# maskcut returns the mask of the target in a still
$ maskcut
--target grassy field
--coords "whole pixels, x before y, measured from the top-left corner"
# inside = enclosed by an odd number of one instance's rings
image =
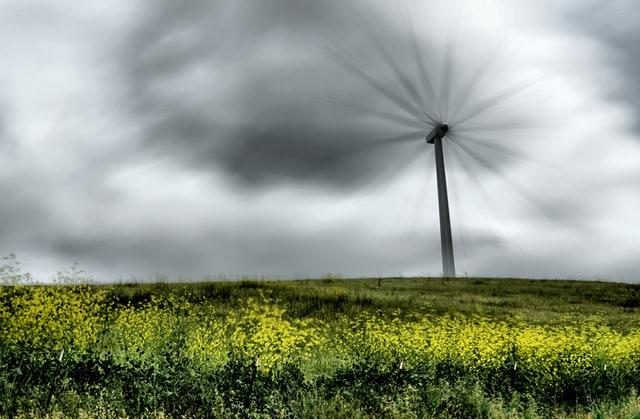
[[[4,417],[418,417],[640,417],[640,285],[593,282],[474,278],[449,280],[400,278],[370,279],[325,278],[317,280],[217,282],[181,284],[62,285],[8,285],[0,287],[0,415]]]

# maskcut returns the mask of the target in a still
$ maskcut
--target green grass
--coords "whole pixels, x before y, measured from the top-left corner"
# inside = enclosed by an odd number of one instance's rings
[[[129,301],[142,302],[150,300],[152,295],[178,294],[196,301],[203,299],[221,306],[235,307],[245,298],[259,296],[261,292],[281,303],[292,316],[312,316],[327,320],[333,319],[336,315],[357,313],[363,310],[389,312],[400,308],[405,314],[416,313],[431,316],[453,315],[458,316],[469,316],[478,315],[498,320],[508,319],[520,316],[535,324],[562,324],[569,319],[601,315],[606,324],[622,330],[637,327],[640,316],[640,285],[589,281],[508,279],[480,278],[463,279],[417,278],[386,278],[342,279],[330,278],[314,280],[269,281],[265,280],[247,280],[236,282],[217,282],[178,284],[169,283],[108,285],[103,287],[119,302]]]
[[[0,417],[8,417],[442,417],[493,417],[640,418],[640,285],[589,281],[474,278],[464,279],[384,278],[345,279],[330,277],[318,280],[132,284],[73,286],[0,286]],[[524,332],[533,333],[550,353],[528,352]],[[496,349],[496,363],[483,351]],[[429,348],[445,350],[442,356]]]

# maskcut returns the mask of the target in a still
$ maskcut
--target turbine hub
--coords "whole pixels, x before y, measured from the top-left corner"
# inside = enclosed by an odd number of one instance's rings
[[[430,144],[434,144],[436,138],[442,139],[448,133],[449,127],[446,123],[441,123],[437,125],[436,125],[426,137],[426,142]]]

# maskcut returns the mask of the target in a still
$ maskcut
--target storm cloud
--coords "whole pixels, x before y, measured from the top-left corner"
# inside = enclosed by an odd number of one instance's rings
[[[502,108],[499,120],[477,118],[524,90],[527,84],[504,78],[500,39],[481,40],[461,22],[442,36],[430,37],[445,26],[435,20],[427,31],[416,29],[415,9],[397,10],[394,21],[380,15],[380,2],[347,6],[340,2],[301,2],[278,0],[256,5],[247,2],[195,3],[189,9],[169,4],[150,14],[133,35],[122,61],[131,90],[130,103],[137,104],[138,117],[146,122],[145,143],[151,148],[168,150],[185,159],[187,165],[221,166],[247,186],[303,179],[352,189],[353,183],[395,161],[407,160],[418,151],[417,147],[403,147],[403,140],[418,145],[436,121],[447,117],[472,120],[472,126],[460,125],[460,136],[487,129],[499,133],[501,127],[537,126],[537,121],[527,121]],[[424,17],[443,12],[443,5],[437,5],[420,11]],[[463,29],[470,33],[460,36]]]
[[[439,238],[432,149],[423,138],[438,121],[451,125],[446,154],[458,271],[470,275],[561,276],[636,281],[640,202],[636,193],[640,180],[640,107],[638,100],[637,8],[629,1],[619,1],[610,7],[573,1],[508,3],[380,1],[195,1],[143,1],[80,6],[73,2],[16,1],[0,6],[2,68],[0,75],[5,90],[0,97],[0,214],[0,251],[15,252],[42,279],[74,260],[101,280],[164,274],[181,277],[264,275],[274,277],[315,276],[330,272],[350,275],[440,274]]]
[[[636,132],[640,132],[640,77],[640,26],[638,22],[640,18],[640,8],[631,0],[622,0],[608,1],[594,0],[584,4],[579,8],[572,9],[567,13],[566,20],[573,25],[574,30],[592,38],[603,45],[606,49],[605,58],[611,61],[612,65],[621,77],[614,81],[606,80],[610,83],[609,92],[612,98],[624,101],[635,114],[633,125]]]

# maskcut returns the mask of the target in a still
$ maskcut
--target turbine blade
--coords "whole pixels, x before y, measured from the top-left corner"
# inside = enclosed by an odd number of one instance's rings
[[[439,93],[438,102],[442,104],[442,113],[443,121],[447,121],[447,117],[449,113],[449,96],[451,88],[451,76],[452,58],[453,52],[451,47],[447,46],[445,53],[441,88]]]
[[[424,135],[425,130],[417,130],[415,131],[408,132],[391,137],[384,137],[372,140],[371,142],[361,142],[358,144],[351,144],[344,150],[342,155],[338,157],[338,159],[346,157],[353,154],[361,153],[365,153],[377,148],[414,142],[421,145]]]
[[[428,122],[424,117],[413,105],[378,82],[375,78],[365,71],[361,69],[347,58],[343,56],[338,52],[328,48],[329,53],[347,68],[350,71],[359,76],[372,87],[406,112],[410,114],[417,119],[426,123]]]
[[[422,109],[425,116],[433,120],[424,110],[426,107],[424,100],[414,84],[403,72],[400,68],[396,60],[379,39],[376,34],[371,28],[363,19],[359,19],[360,25],[371,41],[375,48],[385,61],[394,74],[395,77],[408,95],[412,99],[418,113]]]
[[[492,151],[493,152],[512,159],[527,159],[524,155],[516,152],[510,148],[497,144],[460,134],[456,132],[455,137],[474,145],[479,146]]]
[[[468,146],[479,146],[491,151],[492,154],[502,158],[512,163],[518,163],[520,167],[540,177],[546,178],[548,184],[553,184],[556,188],[560,187],[566,194],[574,193],[573,187],[565,181],[573,177],[570,174],[531,158],[522,153],[517,152],[511,148],[473,137],[456,133],[453,137],[467,143]]]
[[[453,99],[453,112],[451,116],[451,120],[454,121],[459,111],[463,110],[467,105],[468,98],[471,97],[477,86],[495,60],[497,53],[503,45],[505,41],[503,30],[497,36],[489,53],[476,69],[473,74],[460,90],[458,92]]]
[[[423,155],[420,151],[424,151],[423,145],[419,143],[413,147],[417,148],[415,152],[412,152],[408,160],[403,160],[399,159],[393,164],[386,166],[384,170],[378,174],[376,178],[377,182],[371,184],[376,185],[382,182],[387,181],[397,176],[401,171],[406,170],[414,163]]]
[[[382,170],[373,172],[373,174],[370,172],[366,173],[362,172],[358,174],[354,173],[347,181],[350,183],[366,184],[366,187],[358,186],[358,194],[364,194],[368,188],[370,190],[377,187],[382,183],[394,178],[398,173],[412,165],[422,155],[425,148],[420,142],[417,142],[411,146],[412,151],[411,151],[407,160],[401,159],[395,159],[394,164],[384,165]]]
[[[513,86],[496,95],[474,105],[466,115],[459,120],[453,121],[452,125],[457,126],[475,118],[489,110],[501,104],[516,95],[519,94],[528,88],[539,82],[543,78],[540,78],[535,80]]]
[[[430,122],[434,124],[438,121],[442,121],[442,115],[438,113],[436,108],[431,103],[436,101],[435,92],[427,67],[425,65],[423,58],[422,49],[419,43],[416,29],[410,12],[405,3],[407,26],[410,33],[410,42],[421,77],[420,78],[424,90],[426,95],[425,104],[430,109],[424,111],[431,120]]]
[[[484,126],[478,125],[474,126],[470,125],[464,125],[463,127],[457,128],[457,126],[452,126],[452,131],[454,128],[457,133],[474,132],[474,133],[481,132],[493,132],[516,131],[524,130],[529,128],[533,125],[522,122],[507,122],[505,123],[501,123],[493,124],[490,126]]]
[[[424,122],[419,120],[414,117],[412,118],[387,112],[373,109],[362,105],[342,102],[328,99],[316,98],[320,101],[326,103],[356,110],[364,114],[367,114],[398,123],[399,124],[413,128],[420,128],[426,131],[430,129]]]
[[[514,182],[499,169],[483,156],[473,150],[462,142],[456,140],[454,135],[454,138],[449,137],[450,143],[458,147],[465,152],[489,172],[502,181],[514,191],[522,200],[527,206],[543,218],[549,222],[549,219],[538,207],[537,203],[532,198],[522,191],[522,187]]]
[[[376,140],[370,146],[380,146],[387,145],[396,144],[404,142],[409,142],[418,140],[422,140],[425,135],[425,130],[417,130],[392,137],[388,137]]]
[[[452,66],[457,49],[459,41],[461,25],[461,20],[464,14],[464,4],[463,9],[458,13],[457,22],[452,25],[447,25],[447,37],[446,42],[442,80],[441,90],[439,99],[442,103],[443,113],[443,121],[449,121],[450,105],[450,97],[452,93],[453,70]],[[452,26],[455,31],[455,35],[452,36]],[[451,14],[451,8],[448,13]]]
[[[423,157],[414,161],[410,165],[412,168],[416,163],[420,163],[420,168],[425,174],[421,179],[416,189],[411,193],[407,194],[403,201],[399,206],[400,208],[396,216],[396,222],[405,224],[408,227],[401,236],[405,240],[423,243],[425,242],[421,236],[425,234],[424,229],[417,229],[417,221],[425,216],[424,208],[426,204],[426,200],[430,195],[432,180],[435,170],[429,170],[429,168],[425,171],[425,163],[433,161],[433,157],[429,155],[434,148],[430,146],[426,154],[419,153]],[[410,170],[408,166],[407,170]]]
[[[499,243],[504,242],[505,233],[495,221],[495,218],[489,214],[492,213],[497,213],[494,200],[490,199],[490,194],[485,185],[479,181],[479,175],[473,171],[474,165],[467,157],[466,154],[455,146],[446,148],[452,155],[458,167],[460,167],[464,175],[474,186],[474,190],[479,191],[480,195],[480,203],[474,196],[473,198],[477,205],[473,205],[478,211],[482,212],[481,216],[490,224],[489,234]],[[490,209],[490,213],[486,212],[485,208]]]

